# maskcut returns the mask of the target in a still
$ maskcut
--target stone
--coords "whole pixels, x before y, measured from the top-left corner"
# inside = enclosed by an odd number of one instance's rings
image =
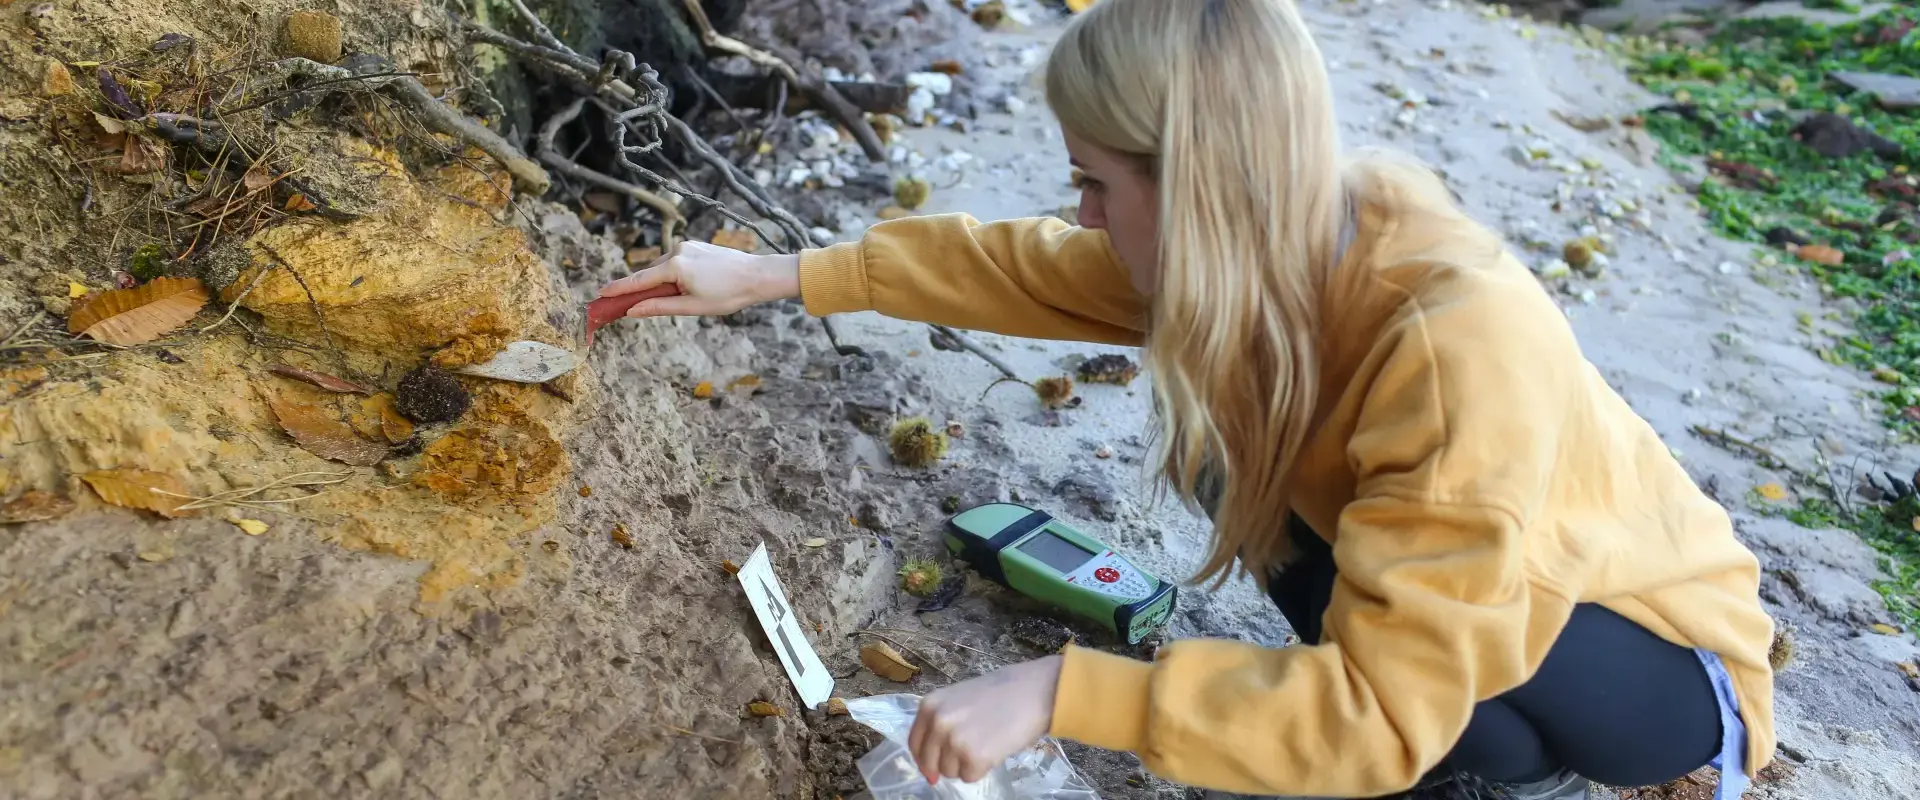
[[[289,56],[308,59],[325,64],[333,64],[343,57],[342,28],[340,20],[331,14],[313,11],[296,11],[289,15],[284,26],[281,46],[282,52]]]
[[[1874,73],[1835,71],[1827,74],[1829,78],[1851,89],[1873,94],[1881,106],[1889,110],[1899,111],[1920,108],[1920,78]]]

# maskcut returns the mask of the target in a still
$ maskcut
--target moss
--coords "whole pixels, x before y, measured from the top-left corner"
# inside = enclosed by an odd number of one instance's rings
[[[129,260],[127,272],[140,282],[144,283],[165,274],[168,257],[165,248],[157,243],[149,243],[136,249]]]

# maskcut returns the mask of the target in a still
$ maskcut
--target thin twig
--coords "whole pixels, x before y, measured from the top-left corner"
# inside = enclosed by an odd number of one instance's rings
[[[929,323],[929,327],[935,335],[931,340],[932,345],[940,349],[963,351],[978,356],[1003,374],[1007,380],[1026,383],[1010,365],[990,352],[982,345],[958,331],[947,326]]]
[[[895,628],[868,628],[867,631],[884,631],[923,638],[936,643],[959,648],[1007,663],[1011,663],[1011,660],[994,654],[956,641],[945,639],[921,632]]]
[[[13,344],[19,336],[39,323],[47,315],[43,309],[35,312],[27,321],[16,328],[3,339],[0,339],[0,350]]]
[[[242,292],[229,305],[226,312],[217,322],[203,328],[197,332],[203,335],[209,333],[223,325],[232,318],[244,299],[248,296],[266,275],[275,269],[277,265],[271,265],[258,271]]]
[[[660,723],[663,728],[676,733],[717,742],[738,745],[743,744],[741,740],[728,739],[698,732],[665,723]]]
[[[269,257],[281,267],[285,268],[301,287],[306,295],[318,326],[329,349],[335,357],[338,367],[346,368],[345,355],[336,345],[326,324],[325,316],[315,296],[298,271],[270,245],[262,242],[258,245],[266,251]]]

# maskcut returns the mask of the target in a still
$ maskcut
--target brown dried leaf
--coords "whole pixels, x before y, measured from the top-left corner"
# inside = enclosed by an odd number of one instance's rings
[[[755,717],[779,717],[784,716],[784,710],[774,704],[763,701],[755,701],[748,704],[748,712]]]
[[[186,495],[186,490],[181,481],[171,475],[139,469],[113,469],[90,472],[80,476],[106,503],[126,508],[150,510],[166,518],[193,516],[195,511],[181,511],[180,507],[191,500],[170,495]]]
[[[269,370],[275,374],[303,381],[319,388],[338,393],[350,393],[370,396],[376,394],[372,390],[355,383],[328,374],[284,364],[274,364]]]
[[[897,682],[908,682],[920,672],[920,668],[909,663],[886,642],[869,642],[861,648],[860,659],[863,665],[878,675]]]
[[[302,193],[294,193],[288,199],[284,206],[283,210],[289,213],[298,213],[316,210],[317,206]]]
[[[160,277],[134,288],[89,293],[85,299],[77,304],[69,318],[69,332],[84,335],[109,344],[129,346],[151,341],[180,327],[197,315],[210,299],[209,290],[196,278]]]
[[[634,545],[634,541],[626,529],[623,524],[616,523],[611,533],[612,540],[618,545],[626,549],[632,549]]]
[[[331,403],[307,403],[278,392],[269,394],[268,402],[281,426],[302,448],[320,457],[356,466],[372,466],[385,458],[390,450],[385,443],[372,441],[359,435]]]
[[[716,231],[710,239],[710,243],[721,246],[752,253],[759,245],[758,237],[750,230],[729,228]]]
[[[737,575],[741,568],[738,564],[730,560],[723,560],[721,563],[721,568],[730,575]]]
[[[836,697],[828,699],[826,706],[826,713],[830,716],[849,716],[850,712],[844,699]]]
[[[166,167],[168,150],[156,143],[143,137],[130,135],[125,140],[118,171],[123,174],[130,175],[146,174],[161,171]]]
[[[262,163],[256,163],[245,172],[242,181],[244,187],[250,193],[257,192],[272,185],[274,177],[271,171]]]
[[[52,493],[33,489],[0,507],[0,524],[10,524],[53,520],[70,512],[76,507],[72,500]]]

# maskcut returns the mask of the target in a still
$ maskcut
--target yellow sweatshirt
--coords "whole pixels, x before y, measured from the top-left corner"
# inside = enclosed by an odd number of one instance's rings
[[[1749,736],[1746,765],[1750,775],[1769,762],[1775,747],[1769,650],[1774,626],[1758,599],[1758,559],[1737,540],[1725,510],[1699,491],[1655,433],[1584,358],[1564,315],[1495,234],[1462,215],[1432,172],[1398,164],[1356,165],[1357,231],[1340,269],[1365,272],[1324,311],[1336,320],[1323,343],[1325,423],[1310,437],[1290,487],[1293,509],[1333,544],[1339,572],[1320,645],[1275,649],[1229,640],[1178,640],[1161,648],[1152,664],[1079,647],[1066,652],[1050,732],[1091,745],[1136,752],[1155,773],[1188,784],[1244,793],[1369,797],[1406,789],[1447,754],[1464,730],[1475,703],[1522,685],[1537,669],[1578,602],[1599,602],[1673,643],[1717,652],[1732,676]],[[1043,218],[986,223],[953,213],[876,224],[860,241],[806,252],[801,259],[802,296],[812,314],[875,310],[890,316],[1023,336],[1126,344],[1141,342],[1146,310],[1102,233]]]

